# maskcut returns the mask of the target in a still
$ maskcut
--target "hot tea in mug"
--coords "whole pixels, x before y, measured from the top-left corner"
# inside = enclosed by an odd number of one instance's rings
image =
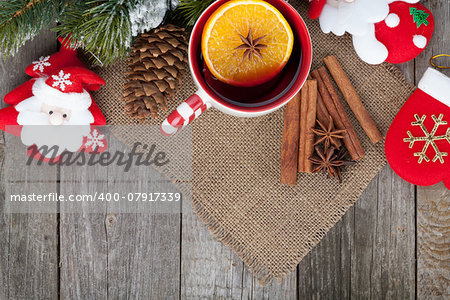
[[[295,9],[283,0],[231,0],[218,0],[206,9],[197,21],[192,31],[188,50],[190,71],[199,90],[179,106],[161,125],[161,132],[166,135],[172,135],[191,122],[211,106],[225,113],[241,117],[256,117],[272,112],[286,104],[299,92],[309,73],[312,59],[312,49],[310,37],[304,21]],[[220,17],[228,18],[227,12],[231,14],[243,14],[238,19],[244,22],[238,26],[235,21],[228,27],[222,26]],[[268,20],[280,23],[276,29],[281,33],[271,36],[271,30],[263,30],[257,25]],[[244,10],[238,5],[259,5],[265,7],[259,12],[268,11],[276,16],[266,16],[255,13],[260,7]],[[205,41],[209,38],[216,42],[205,49]],[[280,49],[275,47],[277,37],[284,43]],[[257,64],[262,59],[266,59],[263,66]],[[230,45],[223,46],[219,43],[226,43],[230,40]],[[211,51],[217,44],[219,51]],[[234,68],[241,68],[241,72],[234,72]],[[215,31],[222,33],[223,37],[218,35]]]

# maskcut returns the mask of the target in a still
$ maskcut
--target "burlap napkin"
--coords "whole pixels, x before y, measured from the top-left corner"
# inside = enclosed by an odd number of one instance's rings
[[[372,144],[350,111],[351,120],[366,152],[365,158],[344,172],[342,185],[322,174],[309,175],[299,174],[297,187],[284,186],[280,184],[280,150],[282,137],[284,109],[262,117],[247,119],[229,116],[211,108],[192,124],[193,154],[192,179],[193,209],[215,237],[235,251],[263,285],[275,278],[281,279],[294,270],[303,257],[322,239],[327,232],[355,202],[372,179],[386,163],[383,143]],[[313,68],[321,67],[324,56],[334,54],[341,63],[380,130],[384,135],[403,102],[413,92],[413,87],[407,84],[401,72],[393,66],[387,64],[372,66],[363,62],[355,55],[350,36],[338,37],[321,33],[318,22],[307,19],[307,1],[290,1],[305,19],[313,41]],[[122,76],[126,64],[120,62],[113,66],[96,70],[107,82],[107,86],[96,93],[95,98],[110,124],[137,124],[124,114],[121,99]],[[169,108],[169,112],[184,99],[196,90],[191,77],[187,75],[174,103]],[[153,140],[144,132],[118,132],[126,142]],[[160,120],[150,120],[148,124],[159,124],[168,113],[160,115]]]

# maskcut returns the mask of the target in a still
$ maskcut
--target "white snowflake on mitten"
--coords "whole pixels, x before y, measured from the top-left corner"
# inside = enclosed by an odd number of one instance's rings
[[[99,132],[95,129],[91,131],[87,137],[87,142],[86,140],[85,147],[87,148],[91,147],[93,149],[91,150],[96,150],[97,148],[104,147],[104,142],[103,142],[105,137],[103,134],[99,134]]]
[[[45,67],[47,66],[51,66],[51,64],[48,60],[50,59],[50,56],[46,56],[46,57],[41,56],[38,60],[39,61],[34,61],[31,63],[35,66],[33,66],[33,71],[40,70],[38,71],[43,72]]]
[[[59,70],[61,71],[57,74],[59,75],[52,75],[52,77],[54,81],[52,85],[52,87],[59,87],[63,92],[65,89],[66,85],[72,85],[72,83],[69,79],[71,75],[70,73],[64,74],[63,70]]]

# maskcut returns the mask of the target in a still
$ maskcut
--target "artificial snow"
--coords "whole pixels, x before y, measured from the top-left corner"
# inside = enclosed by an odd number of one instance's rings
[[[132,28],[132,35],[135,36],[158,26],[161,24],[167,11],[171,8],[175,8],[178,4],[178,0],[172,0],[169,8],[168,1],[154,0],[140,0],[130,11],[130,20]]]

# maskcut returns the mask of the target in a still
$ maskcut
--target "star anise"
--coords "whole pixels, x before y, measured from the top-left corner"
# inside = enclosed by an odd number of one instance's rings
[[[255,56],[259,57],[261,59],[263,58],[260,50],[263,49],[267,48],[267,45],[263,44],[260,43],[262,39],[264,39],[266,35],[264,35],[255,39],[253,39],[252,31],[250,27],[247,37],[245,37],[240,34],[239,35],[240,38],[243,43],[234,49],[235,50],[245,50],[243,54],[243,58],[242,63],[247,58],[248,58],[250,62],[254,55]]]
[[[315,155],[308,159],[313,163],[315,167],[312,172],[315,173],[322,171],[328,172],[329,176],[336,178],[341,183],[341,178],[340,167],[344,166],[344,161],[339,160],[335,152],[336,148],[332,147],[324,151],[322,147],[316,145],[315,150]]]
[[[340,182],[341,182],[341,170],[343,167],[355,164],[356,162],[352,160],[351,159],[349,154],[345,147],[341,147],[338,151],[336,155],[336,160],[338,161],[342,161],[343,163],[344,164],[340,167],[336,168],[337,173],[337,177]]]
[[[340,139],[344,139],[342,134],[347,130],[336,130],[334,129],[332,117],[330,115],[330,121],[327,129],[318,119],[317,122],[321,129],[312,128],[312,132],[318,136],[319,138],[314,145],[317,145],[323,142],[325,151],[332,145],[336,148],[338,148],[338,143],[336,142]]]

